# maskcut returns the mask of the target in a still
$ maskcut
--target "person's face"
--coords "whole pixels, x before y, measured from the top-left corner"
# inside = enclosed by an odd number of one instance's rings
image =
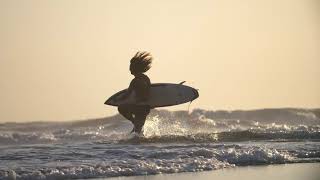
[[[135,73],[134,74],[131,64],[129,68],[129,69],[132,75],[136,74]]]

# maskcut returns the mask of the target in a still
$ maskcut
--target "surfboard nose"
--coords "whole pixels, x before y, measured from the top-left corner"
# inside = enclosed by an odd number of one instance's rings
[[[199,97],[199,93],[198,90],[193,88],[194,98],[193,100],[198,98]]]
[[[111,97],[107,99],[104,104],[107,105],[111,105],[113,100]]]

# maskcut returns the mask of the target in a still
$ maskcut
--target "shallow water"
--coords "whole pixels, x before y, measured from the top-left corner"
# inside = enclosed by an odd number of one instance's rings
[[[271,110],[241,111],[232,112],[195,110],[191,113],[185,112],[153,111],[146,122],[143,135],[128,134],[133,126],[119,116],[76,122],[60,122],[6,123],[0,125],[0,179],[68,179],[127,176],[166,173],[191,172],[212,170],[239,166],[269,164],[276,164],[310,162],[320,162],[320,120],[317,114],[319,110],[287,109],[275,109]]]

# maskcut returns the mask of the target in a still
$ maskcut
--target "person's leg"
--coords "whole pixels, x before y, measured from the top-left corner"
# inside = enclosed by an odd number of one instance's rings
[[[134,131],[138,133],[139,133],[141,132],[143,127],[145,123],[146,117],[146,115],[138,115],[135,120],[134,125],[135,126]]]
[[[134,118],[133,115],[134,110],[133,112],[133,107],[132,107],[129,105],[122,105],[118,106],[118,112],[128,120],[132,122],[133,123]]]
[[[140,133],[145,123],[146,118],[147,116],[150,112],[150,108],[147,106],[139,106],[135,108],[136,111],[134,112],[135,116],[133,121],[134,127],[134,132]]]
[[[118,105],[118,110],[121,115],[130,121],[131,121],[132,124],[134,124],[134,117],[133,110],[134,110],[132,106],[126,105],[120,105],[119,107]],[[135,132],[135,126],[134,126],[131,131],[130,133]]]
[[[132,123],[134,126],[130,133],[136,132],[140,133],[145,120],[144,120],[142,126],[141,123],[141,119],[144,119],[146,118],[140,115],[144,115],[141,113],[142,109],[141,107],[132,105],[121,105],[117,107],[119,108],[118,109],[119,113]]]

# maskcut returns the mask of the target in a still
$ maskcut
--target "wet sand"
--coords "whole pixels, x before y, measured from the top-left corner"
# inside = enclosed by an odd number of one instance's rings
[[[288,180],[320,180],[320,163],[298,163],[294,164],[270,165],[251,166],[230,168],[210,171],[189,173],[163,174],[158,175],[140,176],[123,177],[107,178],[99,178],[95,180],[103,180],[101,179],[110,180],[170,180],[192,180],[196,179],[201,180],[211,180],[215,179],[232,180],[239,179],[243,180],[248,179],[271,180],[275,179]]]

